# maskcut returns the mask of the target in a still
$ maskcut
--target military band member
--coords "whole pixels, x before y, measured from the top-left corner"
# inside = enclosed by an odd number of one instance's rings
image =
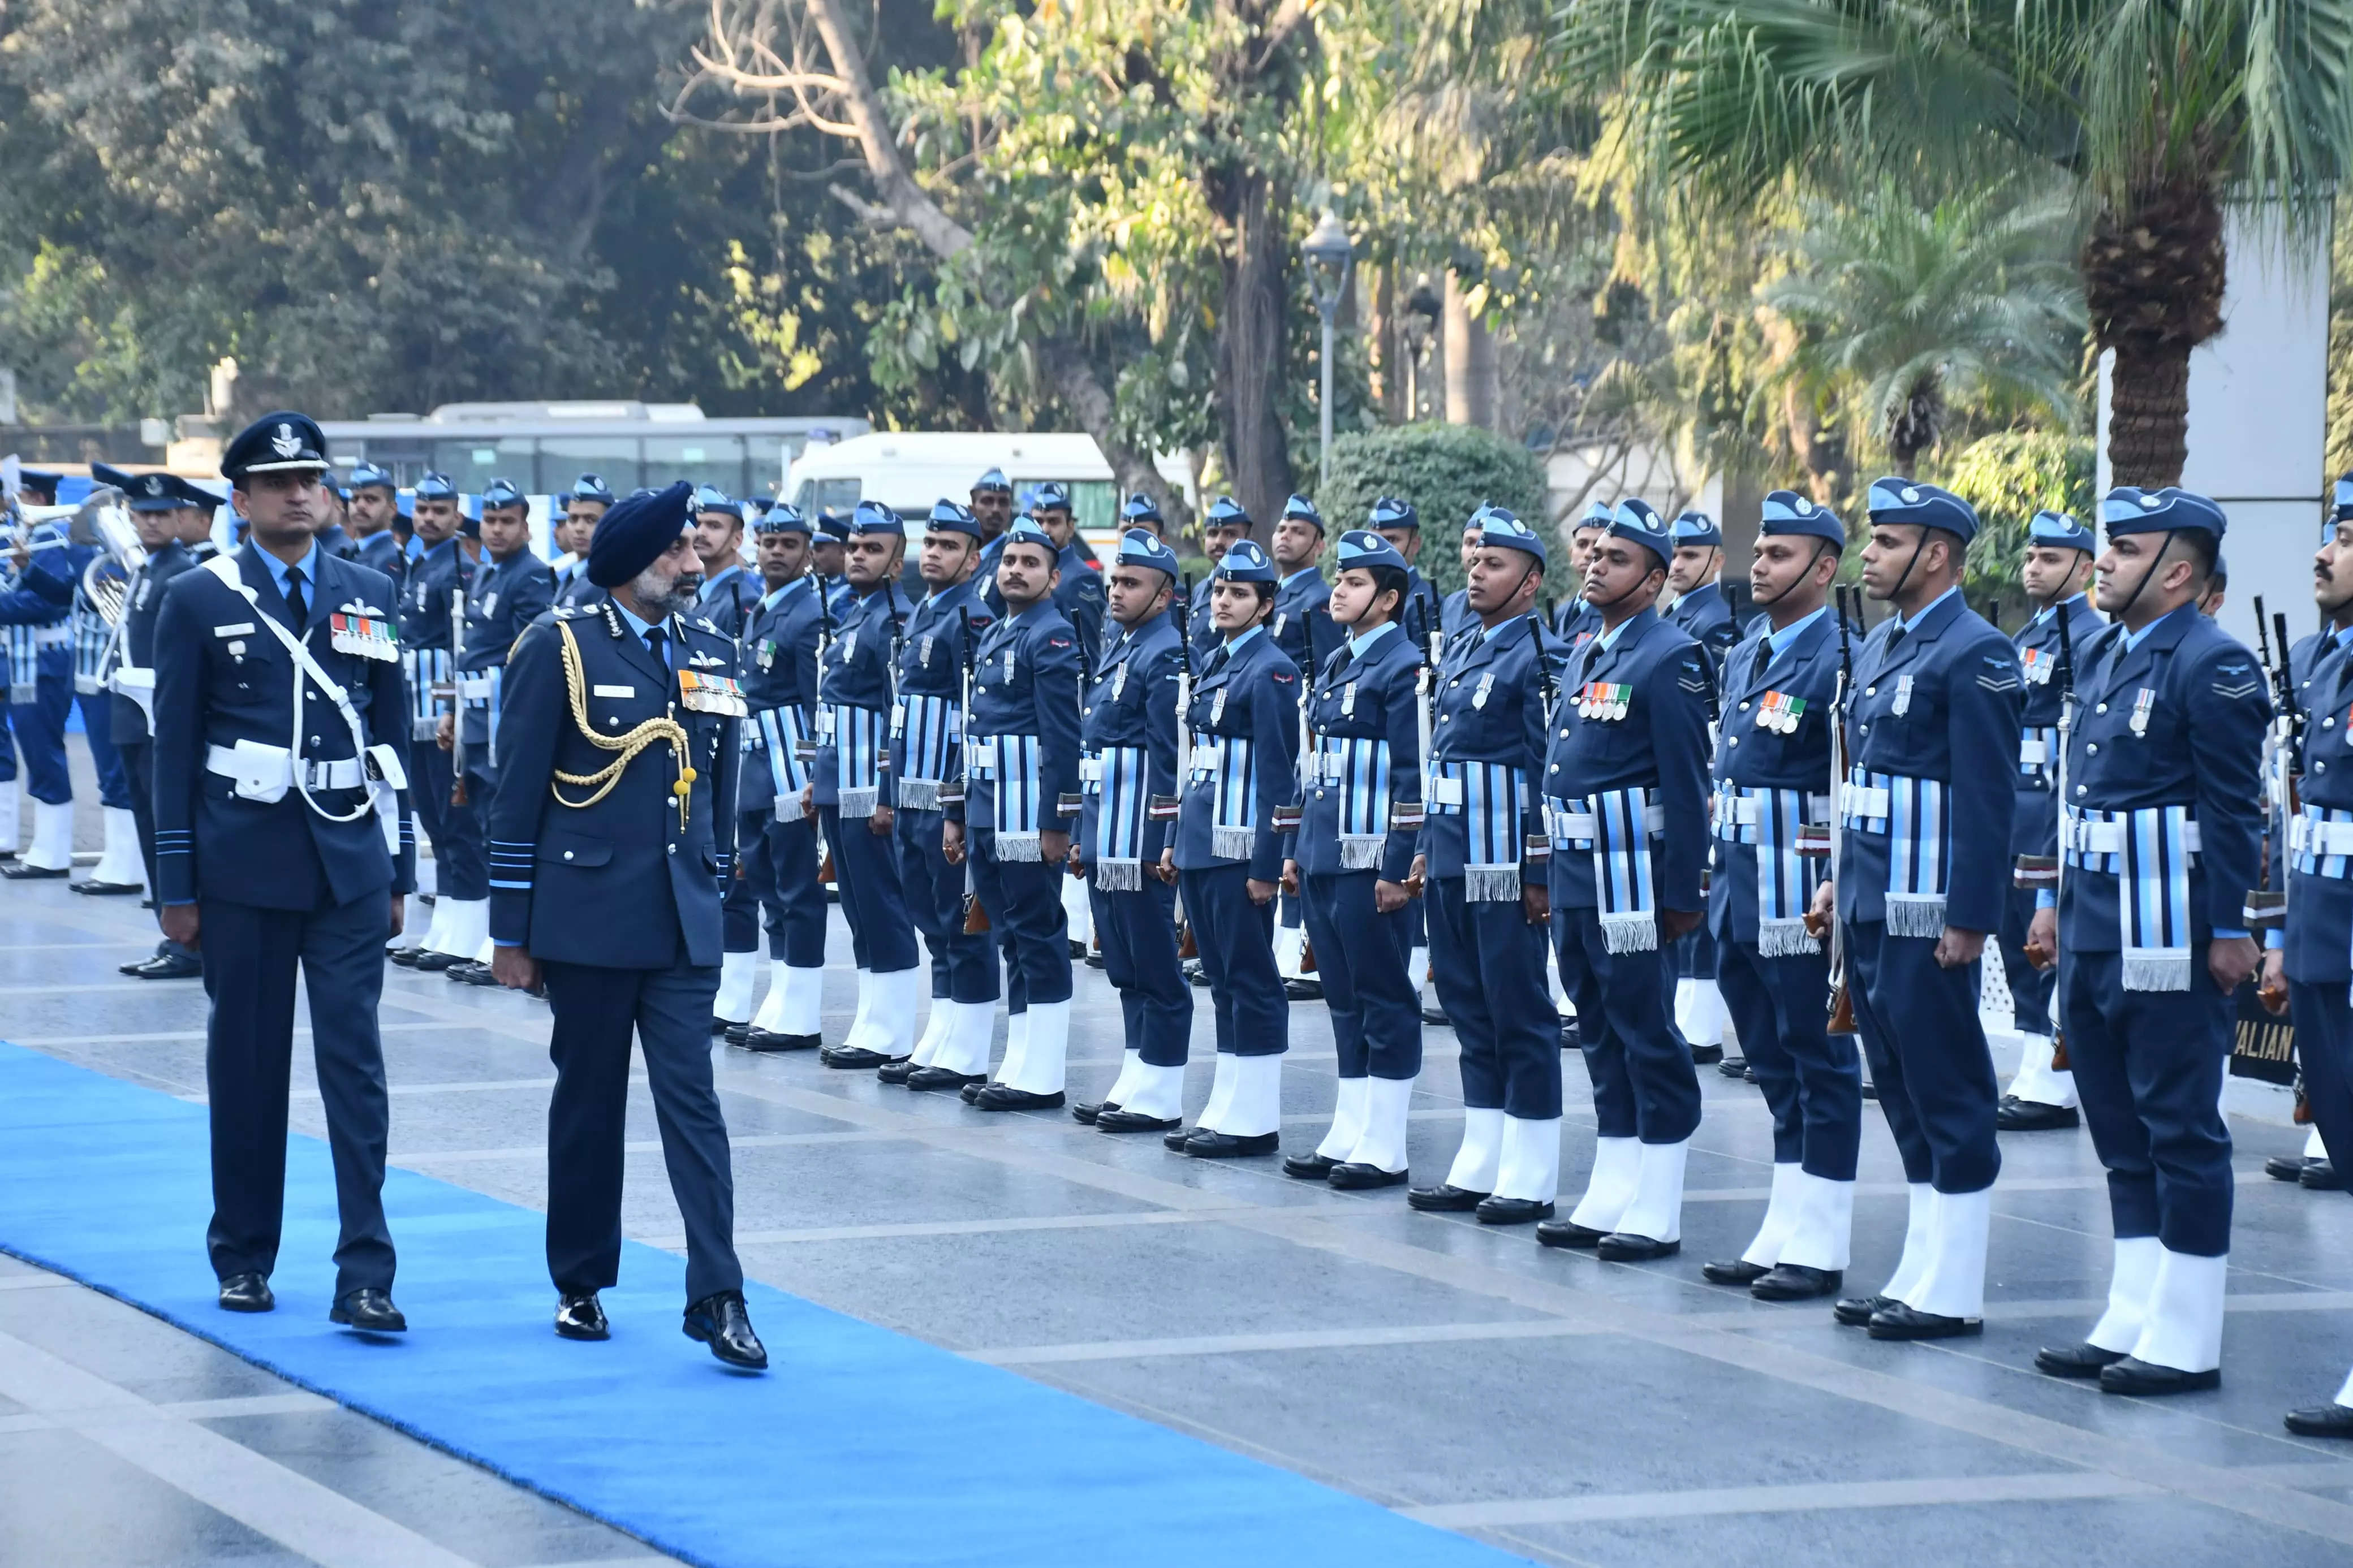
[[[554,568],[557,583],[557,603],[560,607],[575,607],[600,601],[603,593],[590,581],[587,573],[587,557],[596,525],[617,499],[598,475],[585,473],[578,477],[564,503],[564,516],[554,533],[554,542],[568,559],[559,560]]]
[[[495,968],[501,984],[547,993],[554,1016],[549,1052],[558,1071],[549,1113],[547,1259],[559,1299],[554,1327],[565,1339],[605,1341],[611,1331],[597,1296],[617,1280],[631,1037],[642,1050],[672,1190],[687,1235],[685,1332],[731,1366],[765,1368],[767,1357],[747,1318],[733,1245],[731,1149],[712,1077],[707,1034],[723,953],[721,891],[732,874],[739,722],[745,713],[731,641],[691,618],[700,574],[684,481],[613,507],[590,548],[590,576],[609,596],[595,607],[559,611],[531,629],[509,658],[501,725],[501,786],[492,804]]]
[[[1206,660],[1198,659],[1187,716],[1186,782],[1174,843],[1161,856],[1165,874],[1174,871],[1212,994],[1218,1057],[1209,1100],[1191,1129],[1171,1131],[1164,1141],[1173,1149],[1205,1159],[1265,1154],[1279,1149],[1282,1058],[1288,1047],[1288,1001],[1274,962],[1272,902],[1280,884],[1287,837],[1277,814],[1295,797],[1301,683],[1297,669],[1267,631],[1276,592],[1276,568],[1256,543],[1241,538],[1228,545],[1212,574],[1209,613],[1219,641]]]
[[[461,537],[463,522],[458,491],[444,475],[427,472],[414,488],[413,507],[416,538],[423,550],[403,576],[398,633],[407,680],[415,777],[412,797],[420,827],[433,848],[436,895],[432,920],[419,944],[395,948],[392,962],[426,972],[472,960],[488,936],[488,880],[480,823],[471,810],[452,804],[457,791],[452,752],[437,744],[439,720],[453,683],[452,606],[462,602],[476,568]]]
[[[361,462],[353,467],[349,477],[350,502],[347,510],[361,563],[385,574],[397,586],[405,558],[392,526],[397,512],[397,488],[391,473],[372,462]]]
[[[1538,784],[1550,844],[1550,922],[1563,984],[1575,1005],[1599,1121],[1595,1156],[1586,1192],[1569,1219],[1539,1224],[1536,1237],[1547,1247],[1593,1247],[1611,1261],[1649,1261],[1680,1252],[1680,1215],[1689,1142],[1700,1121],[1700,1095],[1689,1051],[1675,1039],[1667,1008],[1675,941],[1703,919],[1700,871],[1706,850],[1708,663],[1702,648],[1653,608],[1672,561],[1670,524],[1643,500],[1628,499],[1588,554],[1581,595],[1600,613],[1600,630],[1568,663]],[[1525,1150],[1530,1180],[1557,1187],[1559,1128],[1524,1118],[1505,1132]]]
[[[997,952],[990,931],[965,930],[966,868],[948,862],[944,843],[944,791],[964,778],[965,679],[976,665],[978,641],[995,618],[981,599],[973,575],[981,550],[979,523],[971,510],[944,498],[931,511],[918,565],[928,592],[909,618],[899,658],[899,719],[893,729],[892,767],[898,806],[893,837],[908,907],[931,954],[930,1016],[909,1060],[877,1068],[883,1081],[911,1083],[924,1068],[937,1068],[915,1087],[958,1089],[986,1081],[999,989]]]
[[[69,885],[79,894],[121,897],[143,892],[147,887],[142,842],[134,812],[131,777],[115,738],[110,669],[120,646],[120,609],[111,622],[90,587],[95,576],[101,595],[115,590],[128,595],[132,573],[121,562],[91,551],[85,557],[74,598],[74,688],[99,792],[103,833],[101,855],[88,878]],[[132,476],[101,464],[92,465],[92,481],[122,491],[127,504]]]
[[[1546,749],[1546,692],[1553,679],[1534,615],[1547,560],[1541,538],[1505,509],[1490,507],[1480,517],[1481,542],[1470,563],[1465,620],[1437,674],[1430,792],[1415,875],[1426,875],[1430,955],[1438,995],[1460,1041],[1465,1123],[1461,1144],[1442,1184],[1409,1190],[1410,1205],[1430,1211],[1474,1211],[1483,1224],[1522,1224],[1551,1218],[1557,1176],[1561,1084],[1557,1025],[1546,982],[1547,869],[1550,854],[1536,796]]]
[[[750,713],[743,728],[744,751],[738,784],[738,875],[723,894],[723,986],[726,965],[757,962],[760,924],[766,923],[771,982],[766,995],[744,1029],[727,1031],[728,1042],[763,1052],[820,1047],[827,907],[819,879],[818,824],[805,797],[815,745],[814,718],[821,621],[818,582],[809,568],[810,525],[797,507],[780,502],[767,510],[754,530],[764,591],[744,628],[739,662]]]
[[[1211,608],[1216,568],[1234,543],[1251,539],[1255,522],[1233,497],[1221,495],[1214,499],[1204,515],[1204,552],[1212,571],[1194,585],[1187,616],[1192,656],[1197,669],[1200,668],[1222,641]]]
[[[2097,1379],[2104,1392],[2149,1396],[2217,1386],[2233,1188],[2230,1135],[2218,1103],[2237,1017],[2231,994],[2257,966],[2259,951],[2243,924],[2246,895],[2261,875],[2261,754],[2270,710],[2253,656],[2197,609],[2227,522],[2219,506],[2191,492],[2117,488],[2101,504],[2109,546],[2098,562],[2097,607],[2112,620],[2082,654],[2060,838],[2064,862],[2053,910],[2037,911],[2031,941],[2059,954],[2060,1011],[2086,1123],[2107,1173],[2116,1250],[2107,1310],[2084,1343],[2039,1352],[2037,1367],[2054,1376]]]
[[[1171,1131],[1181,1125],[1183,1082],[1194,1005],[1179,964],[1173,886],[1156,875],[1179,805],[1179,694],[1185,654],[1168,609],[1179,570],[1175,553],[1147,529],[1131,529],[1124,535],[1111,576],[1107,608],[1117,633],[1086,693],[1082,714],[1082,783],[1085,805],[1071,862],[1087,879],[1108,979],[1120,996],[1123,1020],[1123,1066],[1108,1094],[1097,1104],[1072,1106],[1073,1116],[1107,1132]]]
[[[744,528],[744,505],[712,487],[702,486],[695,491],[696,548],[705,579],[696,611],[732,639],[740,639],[749,614],[764,593],[757,578],[743,565],[742,550]]]
[[[870,1069],[912,1055],[923,978],[912,920],[892,838],[894,811],[884,793],[889,774],[895,655],[912,605],[898,584],[904,547],[904,522],[880,502],[861,501],[854,512],[844,553],[844,576],[853,597],[834,619],[834,636],[818,671],[818,742],[810,795],[834,866],[842,911],[851,932],[858,979],[858,1003],[849,1031],[820,1058],[829,1067]]]
[[[1042,526],[1024,517],[1004,533],[996,574],[1006,614],[981,635],[965,734],[965,793],[946,805],[943,847],[951,864],[971,863],[974,890],[998,933],[1006,965],[1007,1049],[991,1083],[964,1089],[968,1101],[992,1112],[1062,1107],[1072,982],[1066,921],[1059,889],[1066,879],[1072,820],[1079,816],[1080,635],[1055,605],[1060,552]]]
[[[1405,558],[1380,534],[1358,529],[1341,536],[1328,608],[1337,634],[1307,696],[1311,752],[1302,759],[1301,819],[1284,879],[1298,891],[1315,948],[1337,1056],[1337,1091],[1332,1128],[1314,1152],[1284,1157],[1285,1173],[1351,1190],[1399,1185],[1409,1179],[1406,1140],[1410,1099],[1421,1067],[1421,1018],[1408,960],[1412,944],[1409,880],[1422,823],[1419,689],[1429,652],[1406,637],[1400,623],[1411,584]]]
[[[1872,532],[1862,558],[1864,591],[1897,612],[1873,632],[1856,663],[1858,691],[1850,701],[1836,914],[1842,922],[1849,985],[1878,1099],[1902,1157],[1910,1191],[1905,1246],[1894,1274],[1876,1295],[1841,1300],[1837,1320],[1883,1339],[1939,1338],[1980,1332],[1992,1184],[2001,1163],[1993,1131],[1997,1087],[1978,1008],[1980,956],[2011,881],[2009,845],[2021,681],[2010,644],[1963,602],[1959,586],[1964,552],[1978,521],[1968,503],[1939,488],[1895,478],[1875,481],[1868,491]],[[1825,883],[1814,907],[1828,919],[1832,891]]]
[[[2061,807],[2056,790],[2062,683],[2058,678],[2063,616],[2079,674],[2092,637],[2103,625],[2086,596],[2098,540],[2093,531],[2069,514],[2043,510],[2031,519],[2022,563],[2022,584],[2038,611],[2013,637],[2023,676],[2023,714],[2010,850],[2015,858],[2055,856]],[[2004,974],[2013,1001],[2013,1026],[2021,1037],[2021,1064],[1997,1109],[1997,1129],[2019,1131],[2073,1128],[2080,1120],[2072,1072],[2055,1068],[2052,1005],[2057,970],[2035,967],[2024,945],[2035,902],[2034,889],[2013,886],[2008,895],[1999,937]]]
[[[1736,1260],[1707,1262],[1702,1272],[1711,1282],[1745,1286],[1760,1300],[1792,1300],[1835,1294],[1849,1262],[1862,1104],[1860,1067],[1852,1039],[1828,1033],[1829,959],[1803,919],[1825,863],[1800,845],[1800,827],[1830,823],[1831,724],[1840,666],[1841,631],[1825,602],[1846,542],[1841,520],[1801,495],[1780,489],[1766,496],[1750,582],[1762,619],[1725,661],[1715,763],[1714,857],[1707,907],[1719,956],[1718,981],[1745,1055],[1772,1115],[1775,1163],[1767,1210],[1753,1240]]]
[[[65,879],[72,866],[72,792],[65,736],[76,693],[74,634],[70,620],[88,552],[72,545],[64,521],[44,521],[32,526],[14,556],[15,577],[0,593],[0,624],[8,636],[11,723],[24,765],[26,792],[35,802],[33,842],[17,859],[0,866],[0,876],[12,879]],[[30,469],[20,476],[23,498],[35,505],[54,505],[58,476]],[[6,846],[14,847],[18,812],[11,790],[6,805]]]
[[[1666,586],[1672,597],[1662,612],[1664,618],[1701,645],[1713,679],[1720,677],[1721,661],[1740,637],[1720,584],[1724,557],[1722,532],[1712,517],[1699,510],[1685,510],[1671,525],[1674,549]],[[1704,921],[1674,944],[1674,1024],[1699,1065],[1715,1063],[1725,1076],[1744,1076],[1746,1058],[1726,1058],[1724,1047],[1725,1004],[1716,981],[1717,956],[1713,938]]]
[[[369,568],[326,555],[313,536],[327,445],[316,424],[297,413],[267,415],[227,444],[220,464],[251,531],[246,545],[172,580],[156,626],[153,763],[158,895],[165,936],[201,954],[208,1001],[206,1066],[215,1209],[206,1241],[225,1310],[267,1312],[281,1228],[296,967],[303,972],[316,1071],[326,1115],[341,1223],[332,1321],[371,1331],[401,1331],[406,1323],[390,1297],[396,1262],[381,1201],[389,1112],[377,1016],[383,977],[382,947],[413,884],[414,851],[403,792],[409,748],[389,580]]]

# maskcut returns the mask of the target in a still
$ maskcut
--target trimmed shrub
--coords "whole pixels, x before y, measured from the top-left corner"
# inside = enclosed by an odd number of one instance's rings
[[[1461,525],[1482,501],[1502,506],[1541,531],[1544,527],[1546,484],[1542,465],[1524,446],[1479,427],[1424,423],[1337,436],[1328,478],[1315,498],[1334,540],[1345,529],[1366,527],[1373,501],[1387,494],[1412,502],[1419,514],[1425,543],[1417,566],[1442,595],[1462,585],[1459,552]]]

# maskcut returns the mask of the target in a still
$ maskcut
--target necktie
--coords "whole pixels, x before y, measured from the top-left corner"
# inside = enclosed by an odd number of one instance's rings
[[[1750,679],[1752,683],[1761,680],[1771,661],[1772,650],[1769,640],[1760,640],[1754,657]]]
[[[1588,681],[1603,650],[1598,637],[1588,642],[1581,665],[1579,678],[1580,685]]]
[[[303,590],[305,581],[304,574],[300,567],[290,567],[287,572],[286,602],[293,629],[300,631],[307,620],[307,608]]]
[[[1214,676],[1223,669],[1230,656],[1230,646],[1222,645],[1213,651],[1204,673],[1204,679]]]
[[[1883,648],[1883,656],[1892,656],[1901,644],[1906,635],[1907,627],[1900,619],[1892,625],[1889,636]]]
[[[664,627],[657,625],[649,627],[644,635],[646,645],[657,663],[668,669]]]

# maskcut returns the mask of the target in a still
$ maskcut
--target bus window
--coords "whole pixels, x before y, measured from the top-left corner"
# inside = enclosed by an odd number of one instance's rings
[[[744,437],[747,450],[748,489],[743,493],[753,496],[768,496],[776,494],[781,490],[787,467],[802,444],[798,438],[781,435],[754,434]]]
[[[674,437],[649,437],[645,441],[648,483],[659,488],[680,479],[714,485],[732,497],[743,496],[747,477],[743,437],[730,435],[698,434]]]
[[[632,436],[541,437],[537,441],[539,459],[538,491],[552,495],[567,491],[583,473],[596,473],[617,496],[626,496],[644,483],[638,439]]]
[[[1099,531],[1113,529],[1117,524],[1119,493],[1113,481],[1066,480],[1060,481],[1070,492],[1074,521],[1081,531]],[[1018,479],[1014,481],[1017,511],[1027,516],[1046,479]]]
[[[435,440],[431,446],[433,468],[446,476],[461,493],[479,493],[493,478],[504,478],[521,487],[532,482],[535,442],[529,437],[479,437]]]
[[[846,516],[855,509],[862,494],[860,480],[855,477],[806,479],[799,487],[794,502],[812,522],[825,510]]]

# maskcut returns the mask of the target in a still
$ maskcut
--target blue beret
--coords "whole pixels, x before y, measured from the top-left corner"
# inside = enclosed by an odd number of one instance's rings
[[[1608,529],[1609,535],[1636,542],[1653,552],[1663,564],[1671,559],[1673,546],[1672,535],[1669,525],[1649,503],[1640,498],[1629,498],[1619,503]]]
[[[2209,498],[2173,487],[2149,491],[2128,486],[2114,487],[2101,503],[2101,517],[2106,531],[2112,539],[2121,534],[2194,529],[2211,533],[2219,542],[2227,529],[2227,521],[2221,509]]]
[[[1048,553],[1050,560],[1059,561],[1060,548],[1050,534],[1032,517],[1018,516],[999,536],[1000,560],[1004,548],[1016,544],[1034,544],[1042,547]]]
[[[2030,544],[2076,549],[2090,554],[2097,552],[2097,535],[2071,514],[2047,510],[2037,512],[2030,523],[2028,533]]]
[[[1324,522],[1319,510],[1309,498],[1294,493],[1286,501],[1282,515],[1282,520],[1295,519],[1312,522],[1320,533],[1324,531]]]
[[[837,542],[846,541],[849,532],[849,523],[831,510],[822,511],[816,521],[816,535]]]
[[[588,553],[588,574],[592,584],[607,589],[630,582],[659,558],[691,525],[691,486],[683,479],[657,493],[632,497],[613,506],[597,522]]]
[[[849,525],[849,533],[853,536],[872,534],[904,536],[904,522],[892,509],[879,501],[860,500],[855,509]]]
[[[1246,540],[1233,542],[1212,573],[1213,580],[1273,584],[1279,580],[1275,568],[1264,551],[1252,542]]]
[[[763,495],[755,495],[744,498],[738,503],[744,510],[747,521],[766,512],[778,503],[776,498]]]
[[[1419,525],[1418,511],[1409,500],[1385,496],[1375,500],[1370,510],[1370,526],[1376,530],[1398,528],[1418,530]]]
[[[1873,482],[1868,492],[1868,510],[1872,522],[1927,526],[1956,534],[1964,543],[1973,539],[1978,526],[1978,517],[1968,502],[1941,487],[1887,476]]]
[[[1760,522],[1760,536],[1811,536],[1843,549],[1846,540],[1843,525],[1835,513],[1796,492],[1784,489],[1770,491],[1763,500]]]
[[[1540,564],[1547,562],[1546,552],[1542,539],[1506,509],[1483,504],[1476,519],[1481,528],[1482,547],[1516,549],[1534,555]]]
[[[1058,481],[1049,481],[1039,486],[1035,493],[1032,504],[1034,509],[1039,510],[1071,510],[1071,500],[1067,487]]]
[[[1342,534],[1337,550],[1337,564],[1340,571],[1356,567],[1375,569],[1388,567],[1404,571],[1408,563],[1396,547],[1377,532],[1364,530],[1350,530]]]
[[[602,503],[610,506],[617,499],[600,477],[592,473],[582,473],[575,482],[571,494],[574,500]]]
[[[1149,531],[1133,528],[1124,532],[1116,554],[1116,563],[1146,566],[1165,573],[1173,580],[1177,576],[1179,570],[1177,558],[1174,551]]]
[[[390,472],[371,462],[364,461],[355,465],[351,471],[348,481],[352,489],[371,487],[396,489],[395,481]]]
[[[807,535],[811,532],[810,524],[797,507],[786,502],[779,501],[768,507],[754,525],[754,531],[761,534],[793,532]]]
[[[2353,473],[2349,473],[2337,480],[2334,489],[2334,518],[2337,522],[2353,521]]]
[[[1011,487],[1001,468],[992,468],[981,476],[971,488],[972,494],[994,493],[1011,494]]]
[[[1124,503],[1121,515],[1124,521],[1132,522],[1148,520],[1158,523],[1165,521],[1159,509],[1148,494],[1139,491],[1131,494]]]
[[[1247,530],[1253,528],[1253,521],[1240,504],[1229,495],[1220,495],[1213,500],[1206,515],[1206,525],[1210,528],[1238,527]]]
[[[495,507],[528,507],[528,498],[510,481],[502,479],[494,479],[481,493],[480,505],[484,510]]]
[[[1672,536],[1675,546],[1702,546],[1721,548],[1724,542],[1721,530],[1714,519],[1704,512],[1694,510],[1685,511],[1677,517],[1672,526]]]
[[[236,482],[253,473],[279,471],[322,471],[327,468],[325,438],[318,425],[307,416],[288,410],[268,415],[251,424],[228,443],[219,462],[221,474]],[[47,489],[55,490],[57,478],[28,472],[21,474],[22,482],[32,485],[46,478]]]
[[[1596,500],[1590,502],[1576,525],[1577,529],[1594,528],[1608,529],[1615,518],[1615,511],[1611,504]]]
[[[960,534],[977,541],[981,535],[980,526],[970,509],[944,497],[935,502],[928,516],[927,528],[929,531]]]
[[[1485,518],[1493,508],[1491,502],[1482,501],[1473,510],[1464,523],[1464,532],[1483,528]]]
[[[412,489],[416,500],[458,500],[458,491],[447,477],[438,472],[428,472],[420,478]]]
[[[695,487],[692,496],[691,510],[698,514],[709,511],[725,512],[741,521],[743,517],[742,506],[717,488],[707,484]]]

